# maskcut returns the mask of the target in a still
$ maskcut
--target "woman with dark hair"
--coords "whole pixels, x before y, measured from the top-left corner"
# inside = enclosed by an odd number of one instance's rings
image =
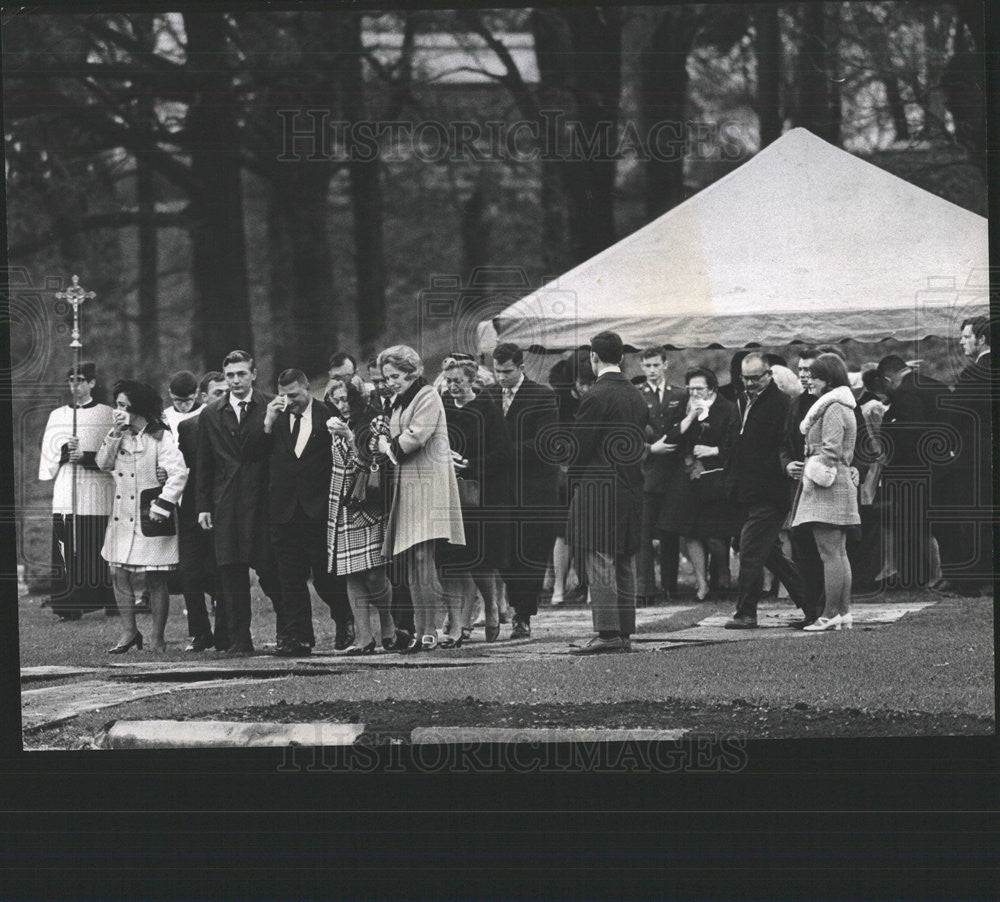
[[[447,393],[443,401],[457,477],[459,481],[465,539],[465,546],[446,545],[438,555],[442,566],[442,584],[450,604],[449,616],[450,632],[441,640],[441,648],[458,647],[471,633],[471,617],[478,589],[484,600],[486,640],[495,642],[501,632],[494,571],[505,568],[509,548],[507,523],[512,496],[509,474],[513,463],[513,448],[500,409],[488,399],[477,395],[473,389],[478,367],[473,361],[456,361],[443,372]]]
[[[686,415],[665,439],[666,444],[678,444],[677,451],[683,455],[685,467],[678,470],[676,491],[668,493],[657,525],[659,529],[680,535],[685,543],[687,556],[693,566],[699,601],[705,601],[709,591],[707,560],[708,550],[720,561],[728,561],[728,541],[739,532],[740,522],[738,513],[726,498],[725,471],[733,436],[738,429],[738,416],[736,406],[718,394],[718,379],[713,371],[697,367],[684,374],[689,397]]]
[[[135,604],[137,591],[141,595],[143,578],[150,597],[153,623],[153,651],[166,651],[164,632],[169,610],[167,573],[177,567],[179,561],[176,508],[187,481],[188,470],[174,437],[161,418],[162,400],[150,385],[130,380],[120,380],[113,388],[115,403],[113,426],[96,455],[96,464],[102,470],[111,473],[115,481],[115,499],[102,552],[110,566],[122,631],[118,644],[108,651],[113,654],[126,653],[132,646],[142,649],[143,639],[135,624]],[[166,473],[166,481],[161,485],[157,473],[158,469]]]
[[[443,592],[436,572],[435,545],[441,540],[456,545],[464,545],[465,541],[459,494],[441,395],[423,378],[423,362],[413,348],[400,344],[384,350],[378,355],[378,363],[387,384],[395,393],[389,418],[389,436],[378,435],[378,450],[392,460],[396,468],[392,484],[392,500],[386,532],[384,556],[402,558],[413,602],[416,633],[407,648],[408,652],[429,651],[438,647],[437,622]]]
[[[329,571],[346,577],[347,593],[354,617],[355,640],[343,653],[349,656],[374,654],[376,641],[371,628],[371,608],[377,609],[380,625],[380,640],[385,650],[403,650],[412,638],[408,632],[397,629],[391,613],[392,589],[387,577],[387,561],[382,551],[385,537],[385,516],[382,500],[371,483],[372,474],[384,474],[385,457],[377,452],[378,435],[388,435],[388,427],[383,412],[370,405],[351,378],[333,377],[327,385],[326,400],[339,414],[326,422],[332,437],[332,465],[329,496],[327,543]]]
[[[823,613],[815,622],[804,627],[805,631],[839,630],[853,626],[850,608],[852,573],[846,547],[847,532],[860,526],[858,503],[858,471],[851,466],[857,432],[854,410],[856,405],[844,360],[834,353],[823,353],[810,364],[811,391],[818,399],[808,411],[799,428],[805,437],[805,464],[794,503],[791,526],[811,525],[824,570],[825,606]]]

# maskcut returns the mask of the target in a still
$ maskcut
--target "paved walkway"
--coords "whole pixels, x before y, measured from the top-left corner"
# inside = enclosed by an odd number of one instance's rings
[[[289,659],[263,655],[241,659],[216,658],[211,652],[185,661],[158,662],[149,658],[119,661],[100,667],[43,666],[22,668],[22,718],[25,731],[39,730],[70,720],[78,715],[158,695],[233,686],[235,682],[250,684],[264,680],[354,672],[367,668],[456,668],[512,666],[516,663],[563,658],[572,662],[566,651],[569,641],[593,634],[589,608],[545,609],[533,620],[531,640],[485,643],[481,628],[460,650],[408,656],[378,650],[374,656],[350,657],[325,651],[305,658]],[[641,654],[707,644],[769,641],[784,638],[807,640],[813,635],[794,630],[789,624],[800,615],[786,603],[768,603],[759,607],[759,630],[731,631],[722,628],[729,615],[718,611],[684,628],[676,619],[695,609],[695,605],[672,605],[640,609],[637,613],[637,632],[633,640],[634,653]],[[853,607],[855,630],[884,629],[911,612],[919,611],[936,603],[932,599],[925,602],[868,604]],[[39,681],[65,680],[62,684],[33,688]]]

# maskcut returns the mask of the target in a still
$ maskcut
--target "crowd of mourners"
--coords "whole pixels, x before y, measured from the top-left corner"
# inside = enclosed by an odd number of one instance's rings
[[[258,385],[254,358],[240,349],[226,355],[220,371],[172,376],[166,410],[156,387],[129,378],[113,383],[110,407],[95,399],[98,374],[93,363],[78,364],[67,373],[72,402],[49,415],[38,476],[53,483],[53,612],[65,621],[102,608],[121,625],[113,655],[144,648],[136,612],[150,613],[149,646],[164,652],[170,594],[183,594],[192,653],[213,649],[231,656],[253,655],[251,571],[275,610],[277,656],[307,656],[316,644],[309,581],[335,622],[334,651],[349,655],[458,648],[474,634],[481,604],[486,642],[529,639],[539,604],[589,603],[594,633],[569,645],[574,655],[630,651],[637,608],[677,596],[681,557],[690,562],[697,601],[732,594],[736,607],[727,629],[755,629],[762,597],[780,589],[802,612],[795,626],[814,633],[852,628],[851,595],[894,585],[973,595],[991,587],[991,375],[988,319],[963,321],[958,340],[968,362],[949,387],[894,354],[850,372],[841,346],[793,349],[796,371],[781,356],[746,350],[733,354],[727,385],[708,367],[693,367],[671,385],[667,350],[654,346],[639,353],[642,375],[630,380],[622,371],[625,348],[616,332],[603,332],[552,366],[547,385],[527,377],[523,349],[503,342],[482,362],[467,354],[449,354],[432,384],[415,349],[391,346],[367,362],[365,374],[346,352],[332,355],[322,398],[299,368],[281,371],[272,394]]]

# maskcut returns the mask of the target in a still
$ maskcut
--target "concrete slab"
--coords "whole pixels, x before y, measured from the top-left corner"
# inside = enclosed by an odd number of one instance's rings
[[[675,741],[681,739],[688,730],[684,729],[618,729],[596,728],[504,728],[482,727],[423,727],[412,730],[411,739],[412,744],[506,743],[555,743],[574,742]]]
[[[108,729],[103,745],[110,749],[189,748],[205,748],[286,747],[292,745],[312,747],[353,745],[365,730],[364,724],[314,723],[251,723],[241,722],[156,720],[152,721],[118,721]]]
[[[71,719],[82,713],[93,711],[145,698],[174,692],[253,683],[254,679],[229,679],[174,683],[145,683],[141,684],[109,682],[93,680],[76,682],[72,684],[22,691],[22,724],[25,731],[43,729]]]
[[[801,618],[801,613],[793,607],[787,605],[768,604],[758,607],[758,630],[725,630],[724,625],[731,617],[731,613],[719,613],[703,619],[696,626],[670,634],[673,641],[696,641],[703,642],[744,641],[763,638],[813,638],[814,634],[792,629],[791,624]],[[890,624],[899,620],[908,613],[917,612],[938,602],[934,601],[894,604],[871,604],[852,606],[854,629]]]
[[[40,666],[21,667],[20,678],[22,683],[58,678],[84,675],[99,672],[100,668],[56,665],[40,665]]]

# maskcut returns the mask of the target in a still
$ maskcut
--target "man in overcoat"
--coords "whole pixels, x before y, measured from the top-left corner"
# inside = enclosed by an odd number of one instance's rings
[[[949,482],[948,501],[953,508],[964,512],[967,518],[952,534],[959,540],[954,547],[942,546],[942,565],[948,580],[938,589],[953,590],[960,594],[975,595],[992,584],[993,530],[991,402],[995,398],[996,376],[991,369],[990,322],[986,316],[965,319],[961,325],[960,346],[968,362],[958,375],[950,403],[954,405],[952,420],[960,437]]]
[[[550,387],[534,382],[525,375],[523,351],[512,343],[501,343],[493,351],[493,362],[497,384],[484,387],[483,395],[501,409],[508,434],[514,446],[512,485],[515,493],[512,511],[510,562],[500,571],[507,588],[508,601],[515,611],[510,639],[530,638],[530,617],[537,613],[537,605],[549,556],[553,549],[555,536],[555,519],[564,516],[558,505],[558,463],[553,451],[558,427],[558,407],[555,393]]]
[[[569,472],[571,497],[567,531],[569,544],[583,558],[590,587],[594,637],[571,644],[570,654],[579,655],[629,651],[635,626],[636,558],[642,536],[643,457],[648,406],[637,388],[622,374],[623,342],[616,332],[603,332],[592,338],[590,357],[597,378],[592,388],[582,398],[576,416],[574,434],[578,451]]]
[[[276,655],[283,656],[309,655],[315,643],[308,579],[312,578],[317,594],[330,608],[341,635],[345,636],[351,617],[344,579],[328,572],[327,563],[327,514],[332,462],[331,447],[332,437],[326,424],[335,411],[325,403],[310,397],[308,378],[300,369],[287,369],[278,378],[279,395],[267,405],[262,439],[269,459],[269,481],[267,515],[281,587],[284,617],[283,628],[277,636]]]
[[[734,439],[726,477],[729,500],[742,506],[744,519],[739,541],[740,557],[737,607],[733,618],[724,625],[728,629],[751,629],[757,627],[757,608],[762,592],[764,566],[770,569],[785,585],[793,602],[802,609],[806,603],[803,581],[797,566],[782,553],[779,535],[791,503],[786,475],[779,454],[789,414],[790,400],[772,381],[768,363],[760,353],[752,352],[744,357],[740,368],[746,395],[739,397],[739,432]]]
[[[225,357],[222,371],[230,390],[220,399],[207,406],[199,417],[197,501],[199,526],[213,532],[220,593],[220,603],[228,631],[228,654],[235,656],[252,654],[250,586],[249,567],[255,569],[261,588],[275,608],[279,636],[283,631],[283,614],[278,581],[266,524],[266,503],[268,463],[260,448],[266,408],[271,397],[252,387],[257,375],[252,356],[247,351],[235,350]]]
[[[185,651],[198,652],[213,647],[221,651],[228,647],[227,631],[223,613],[220,607],[215,608],[216,624],[214,634],[204,595],[209,594],[217,603],[218,597],[213,535],[198,525],[197,473],[197,459],[200,416],[206,405],[222,398],[227,390],[227,382],[220,371],[210,371],[203,376],[198,387],[197,409],[194,415],[177,422],[177,443],[188,467],[188,478],[178,511],[179,580],[185,603],[190,641]]]

